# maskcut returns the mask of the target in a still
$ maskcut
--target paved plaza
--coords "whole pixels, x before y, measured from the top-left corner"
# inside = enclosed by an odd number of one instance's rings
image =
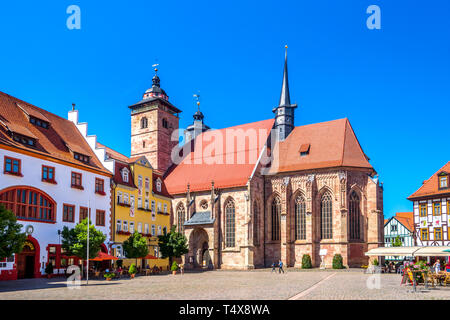
[[[83,285],[77,289],[68,289],[65,280],[61,278],[53,279],[42,278],[0,282],[0,300],[13,299],[85,299],[89,300],[94,299],[176,299],[202,300],[207,299],[253,299],[257,300],[266,299],[275,299],[279,300],[290,299],[306,300],[325,299],[386,299],[390,300],[407,299],[415,299],[450,300],[450,287],[436,287],[425,291],[421,285],[415,294],[410,286],[400,285],[401,276],[396,274],[380,274],[378,279],[370,278],[369,285],[374,289],[369,289],[367,284],[368,278],[374,275],[365,274],[360,269],[342,270],[299,270],[289,269],[286,274],[271,273],[270,269],[250,271],[212,271],[171,275],[140,276],[133,279],[128,278],[110,281],[102,280],[89,280],[89,286]]]

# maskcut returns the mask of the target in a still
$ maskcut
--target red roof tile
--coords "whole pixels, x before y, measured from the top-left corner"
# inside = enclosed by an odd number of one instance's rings
[[[194,151],[189,153],[180,164],[172,167],[166,175],[165,181],[169,194],[178,194],[186,192],[188,182],[192,191],[198,191],[209,190],[213,180],[216,188],[225,188],[245,186],[255,167],[258,158],[266,141],[274,122],[273,119],[261,121],[223,129],[207,131],[198,136],[195,140]],[[238,132],[240,131],[249,134],[247,136],[240,134],[238,135],[245,138],[245,143],[242,144],[236,143],[234,148],[227,148],[227,142],[232,143],[231,135],[227,137],[227,133]],[[219,137],[223,137],[223,148],[217,148],[217,151],[212,148],[213,143],[219,141]],[[253,143],[249,143],[249,135],[254,134],[258,139]],[[238,163],[239,159],[244,159],[243,164]],[[231,165],[227,159],[233,159]]]
[[[427,180],[423,182],[423,184],[420,188],[406,199],[412,200],[418,198],[432,196],[437,195],[450,194],[450,188],[443,189],[439,190],[438,179],[438,174],[442,172],[448,173],[450,178],[450,161],[449,161]]]
[[[285,140],[275,145],[273,149],[273,155],[281,155],[275,158],[272,164],[271,173],[295,171],[333,167],[356,167],[374,170],[370,164],[360,145],[348,120],[345,118],[337,120],[296,127]],[[309,153],[304,156],[300,156],[299,148],[309,144]]]
[[[40,108],[2,92],[0,92],[0,121],[12,130],[36,139],[36,147],[24,145],[13,140],[8,133],[7,130],[0,126],[0,144],[35,153],[51,158],[60,160],[83,167],[89,168],[110,175],[109,171],[105,169],[81,134],[72,122]],[[26,113],[40,118],[50,123],[50,127],[46,129],[37,126],[30,123]],[[69,147],[74,151],[90,157],[90,162],[87,164],[74,158],[73,154],[70,152]],[[18,105],[22,106],[19,109]]]
[[[395,218],[410,231],[413,232],[414,230],[414,223],[413,212],[397,212]]]

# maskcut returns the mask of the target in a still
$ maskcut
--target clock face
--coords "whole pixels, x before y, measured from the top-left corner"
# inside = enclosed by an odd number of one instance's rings
[[[277,120],[278,123],[282,123],[284,121],[284,117],[279,117]]]

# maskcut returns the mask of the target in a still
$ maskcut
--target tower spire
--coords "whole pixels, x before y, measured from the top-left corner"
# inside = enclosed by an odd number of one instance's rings
[[[294,127],[294,110],[298,106],[295,104],[291,104],[290,100],[290,96],[288,78],[287,55],[287,44],[285,47],[285,58],[284,65],[283,78],[280,98],[279,105],[272,110],[275,114],[275,127],[278,132],[278,139],[282,141],[286,139]]]
[[[285,59],[283,77],[281,92],[279,106],[289,106],[290,104],[290,96],[289,89],[288,76],[287,57],[287,50],[288,46],[286,44],[285,46]]]

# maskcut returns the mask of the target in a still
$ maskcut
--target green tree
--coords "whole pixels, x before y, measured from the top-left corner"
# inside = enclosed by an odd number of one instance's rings
[[[391,240],[391,243],[393,247],[400,247],[402,246],[402,242],[399,236],[395,237],[397,238]]]
[[[176,225],[173,225],[169,233],[162,235],[158,236],[158,243],[160,251],[162,258],[169,258],[169,266],[172,262],[173,257],[179,258],[184,254],[188,253],[188,248],[187,241],[186,237],[182,234],[176,231]]]
[[[136,230],[128,239],[123,242],[123,247],[125,255],[128,258],[135,258],[136,260],[136,265],[137,263],[137,259],[139,258],[143,258],[148,255],[149,251],[147,242],[146,238],[145,238]]]
[[[24,243],[26,239],[26,234],[21,232],[22,225],[17,223],[17,219],[13,212],[5,209],[3,205],[0,204],[0,260],[10,257],[14,254],[22,251]]]
[[[75,228],[70,229],[65,226],[62,231],[62,248],[70,255],[76,256],[84,260],[88,259],[87,258],[87,230],[88,222],[86,217],[85,219],[76,225]],[[89,220],[89,259],[92,259],[96,257],[101,249],[101,245],[103,244],[106,239],[106,235],[104,235],[101,231],[97,230],[93,224]]]

